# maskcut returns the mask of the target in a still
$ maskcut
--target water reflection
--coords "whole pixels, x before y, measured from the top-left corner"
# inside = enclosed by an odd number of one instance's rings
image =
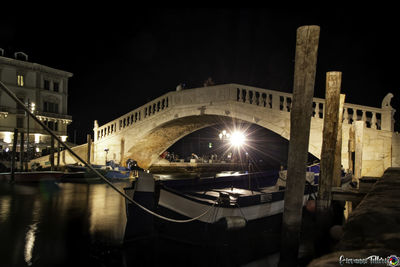
[[[2,181],[0,185],[0,250],[5,257],[0,257],[0,266],[73,266],[101,261],[98,257],[99,249],[95,246],[100,243],[115,244],[122,244],[126,221],[124,200],[111,188],[104,184],[76,184],[70,183],[30,185],[11,185]],[[129,181],[114,184],[121,189],[131,182]]]
[[[130,244],[122,245],[123,237],[125,231],[126,219],[124,199],[110,187],[105,184],[82,184],[78,183],[42,184],[34,186],[0,183],[0,251],[3,256],[0,257],[0,266],[102,266],[106,267],[121,266],[237,266],[255,259],[257,255],[264,252],[261,247],[243,248],[240,243],[232,247],[217,247],[204,246],[200,247],[157,238],[150,240],[138,240]],[[120,190],[129,185],[130,181],[114,183]]]
[[[36,237],[37,223],[35,223],[31,225],[30,224],[28,232],[27,231],[25,241],[24,258],[26,263],[30,266],[32,265],[32,254]]]
[[[10,210],[11,197],[7,195],[5,196],[0,196],[0,223],[1,223],[5,222],[9,214]]]

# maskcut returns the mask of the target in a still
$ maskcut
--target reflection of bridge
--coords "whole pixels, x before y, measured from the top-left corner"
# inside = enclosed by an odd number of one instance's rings
[[[108,159],[124,163],[129,157],[137,160],[140,166],[147,168],[158,160],[159,155],[178,140],[196,130],[232,119],[259,125],[274,132],[287,139],[290,137],[290,115],[292,94],[235,84],[222,85],[169,92],[142,106],[100,127],[95,120],[91,162],[104,164],[106,155],[105,149],[109,148]],[[399,135],[393,132],[394,122],[393,118],[394,110],[390,105],[390,94],[383,102],[381,108],[376,108],[350,104],[345,103],[343,116],[342,161],[344,167],[348,168],[348,146],[350,126],[353,121],[361,120],[365,122],[363,144],[363,166],[362,175],[373,176],[381,176],[386,168],[399,165],[400,141]],[[322,138],[324,103],[324,99],[314,98],[313,103],[313,117],[311,123],[309,150],[315,157],[320,157]],[[82,157],[85,157],[85,149],[81,148]]]

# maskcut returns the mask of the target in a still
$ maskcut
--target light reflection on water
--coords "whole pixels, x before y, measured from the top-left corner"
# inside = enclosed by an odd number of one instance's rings
[[[171,264],[175,266],[238,266],[238,260],[245,262],[241,257],[254,258],[255,252],[260,248],[243,248],[240,243],[232,248],[223,247],[195,246],[157,238],[150,240],[138,240],[128,245],[122,245],[126,222],[125,203],[122,197],[106,184],[60,183],[61,184],[45,183],[38,185],[10,185],[4,182],[0,182],[0,254],[0,266],[102,266],[106,267],[117,266],[167,266]],[[120,190],[130,185],[130,181],[113,183]],[[170,176],[163,179],[185,178]],[[274,243],[269,238],[268,243]]]
[[[71,266],[71,263],[84,262],[90,263],[95,256],[92,252],[94,244],[101,242],[109,244],[122,244],[126,220],[124,199],[106,184],[86,184],[70,183],[30,185],[12,185],[2,182],[0,186],[0,250],[4,256],[0,257],[0,266],[34,266],[53,265]],[[115,183],[120,190],[129,185],[130,181]]]

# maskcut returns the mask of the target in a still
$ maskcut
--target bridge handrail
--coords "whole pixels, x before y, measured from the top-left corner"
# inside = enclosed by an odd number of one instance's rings
[[[290,112],[292,103],[293,94],[284,92],[238,84],[224,84],[207,87],[187,89],[182,91],[171,91],[121,116],[114,120],[94,129],[95,135],[95,141],[105,138],[135,125],[152,116],[157,113],[167,110],[172,106],[191,104],[198,104],[222,101],[242,102],[247,104],[259,106],[284,112]],[[354,121],[361,120],[365,122],[367,128],[393,131],[390,126],[392,118],[387,109],[359,105],[355,104],[345,103],[343,113],[343,124],[350,124]],[[313,118],[318,119],[323,119],[325,104],[325,99],[313,97]]]
[[[386,109],[359,105],[355,104],[345,103],[343,111],[343,122],[346,124],[350,124],[354,121],[361,120],[366,123],[366,127],[379,130],[386,130],[393,131],[392,113],[390,109]],[[246,103],[259,105],[260,101],[260,94],[267,94],[267,97],[262,97],[264,107],[282,111],[290,112],[291,108],[292,94],[288,93],[258,88],[236,84],[232,84],[238,90],[238,97],[237,101]],[[313,100],[313,117],[323,119],[325,104],[325,99],[314,97]]]
[[[161,111],[166,109],[170,106],[171,100],[171,95],[175,92],[169,92],[125,114],[99,127],[95,126],[94,131],[95,135],[94,137],[95,141],[107,137],[123,130],[126,128],[144,120],[144,119],[149,117]]]

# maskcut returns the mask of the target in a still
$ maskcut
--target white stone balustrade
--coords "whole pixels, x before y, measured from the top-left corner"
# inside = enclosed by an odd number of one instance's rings
[[[269,109],[278,110],[282,112],[290,112],[292,103],[292,94],[288,93],[235,84],[227,84],[222,85],[175,91],[169,92],[142,106],[110,122],[99,127],[94,127],[94,142],[114,135],[126,129],[143,122],[157,114],[169,109],[171,106],[188,105],[194,105],[196,109],[198,105],[204,103],[215,103],[238,102],[244,105],[253,105]],[[343,124],[350,124],[354,121],[360,120],[364,121],[367,128],[379,130],[393,131],[393,126],[394,122],[393,117],[394,112],[392,108],[387,107],[377,108],[345,103],[343,113]],[[314,119],[323,119],[325,100],[320,98],[313,98],[313,111],[312,115]]]
[[[98,125],[95,123],[94,131],[95,135],[93,140],[96,141],[112,136],[117,133],[121,131],[130,127],[134,127],[137,123],[142,121],[147,118],[152,116],[168,108],[170,100],[169,100],[171,93],[168,93],[152,101],[147,104],[140,107],[100,127],[95,127]]]

